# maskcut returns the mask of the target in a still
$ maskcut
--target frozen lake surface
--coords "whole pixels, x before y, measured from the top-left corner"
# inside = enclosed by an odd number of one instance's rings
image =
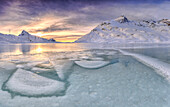
[[[52,44],[6,44],[0,46],[0,84],[1,88],[0,93],[0,107],[170,107],[170,44],[99,44],[65,43]]]

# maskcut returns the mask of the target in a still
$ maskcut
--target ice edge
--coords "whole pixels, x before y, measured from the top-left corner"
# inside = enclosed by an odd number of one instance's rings
[[[155,72],[162,76],[167,80],[168,80],[169,83],[170,81],[170,64],[163,62],[158,59],[143,55],[134,53],[127,52],[127,51],[120,50],[118,51],[125,55],[128,55],[133,57],[144,64],[155,69]]]

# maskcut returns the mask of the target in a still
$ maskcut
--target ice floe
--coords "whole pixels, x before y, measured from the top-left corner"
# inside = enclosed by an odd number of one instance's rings
[[[20,95],[33,97],[46,96],[57,96],[65,94],[63,93],[66,87],[65,88],[65,83],[63,82],[50,79],[38,75],[29,71],[24,70],[22,69],[18,69],[9,79],[5,84],[4,83],[3,89],[8,91],[9,92],[15,93]]]
[[[122,54],[127,55],[129,55],[140,61],[146,65],[155,69],[156,72],[167,79],[169,82],[170,80],[170,64],[163,62],[158,59],[143,55],[129,52],[121,50],[119,50]]]
[[[39,64],[35,66],[37,67],[49,69],[52,69],[53,68],[52,64],[48,63],[46,64]]]
[[[111,62],[107,61],[91,61],[84,60],[80,61],[75,61],[76,64],[84,68],[93,69],[102,67],[109,64]]]
[[[8,62],[0,62],[0,68],[2,68],[6,70],[15,70],[16,69],[16,65],[12,63]]]
[[[42,64],[46,63],[46,61],[44,62],[40,61],[36,62],[38,61],[33,62],[35,61],[27,63],[21,64],[19,64],[15,67],[25,69],[31,69],[36,66]]]
[[[68,74],[69,76],[72,71],[71,68],[73,65],[74,64],[73,61],[67,60],[50,60],[50,61],[54,67],[54,68],[56,71],[58,75],[58,76],[61,80],[65,80],[68,76]]]
[[[48,72],[54,71],[52,69],[48,69],[36,67],[34,67],[30,70],[37,73]]]
[[[37,66],[35,65],[41,64],[46,62],[47,61],[43,62],[39,61],[41,62],[38,61],[37,63],[36,61],[34,62],[27,63],[27,66],[30,67]]]

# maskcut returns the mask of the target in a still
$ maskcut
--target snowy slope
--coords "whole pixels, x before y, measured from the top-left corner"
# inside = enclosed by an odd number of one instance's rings
[[[148,21],[142,20],[144,21],[130,21],[124,16],[122,16],[118,18],[113,20],[107,21],[104,22],[99,25],[88,34],[77,40],[75,42],[89,42],[99,43],[103,42],[112,43],[118,43],[116,42],[122,43],[126,43],[145,42],[157,43],[162,42],[170,42],[170,20],[166,19],[165,19],[158,21],[154,21],[152,20]]]
[[[47,39],[36,36],[34,36],[30,34],[24,30],[23,30],[19,36],[12,35],[8,34],[1,34],[0,32],[0,43],[53,43],[56,42],[52,39],[49,40]]]

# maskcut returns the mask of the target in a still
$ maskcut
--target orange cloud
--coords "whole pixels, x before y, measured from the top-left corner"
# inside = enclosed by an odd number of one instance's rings
[[[6,12],[0,19],[6,21],[2,21],[2,23],[0,23],[0,33],[9,34],[19,35],[23,29],[29,32],[30,34],[40,36],[48,39],[53,38],[57,41],[66,42],[72,42],[76,40],[83,35],[87,34],[94,26],[94,25],[87,26],[75,24],[70,24],[66,22],[69,20],[69,19],[77,17],[77,14],[73,12],[68,12],[68,16],[60,16],[57,11],[51,11],[47,13],[43,14],[41,13],[38,15],[34,17],[25,16],[20,13],[25,13],[30,12],[26,9],[21,9],[23,8],[19,6],[20,4],[19,2],[15,2],[5,9]],[[50,29],[50,27],[55,27],[55,29],[51,30],[44,31],[42,30],[49,29]],[[63,38],[59,37],[58,39],[57,35],[63,36]],[[80,36],[71,36],[73,35],[82,35]],[[53,36],[48,36],[48,35],[52,35]],[[26,18],[24,17],[28,17],[28,19]],[[4,20],[7,19],[9,20]],[[80,14],[79,15],[80,17]],[[58,27],[60,28],[57,28]]]

